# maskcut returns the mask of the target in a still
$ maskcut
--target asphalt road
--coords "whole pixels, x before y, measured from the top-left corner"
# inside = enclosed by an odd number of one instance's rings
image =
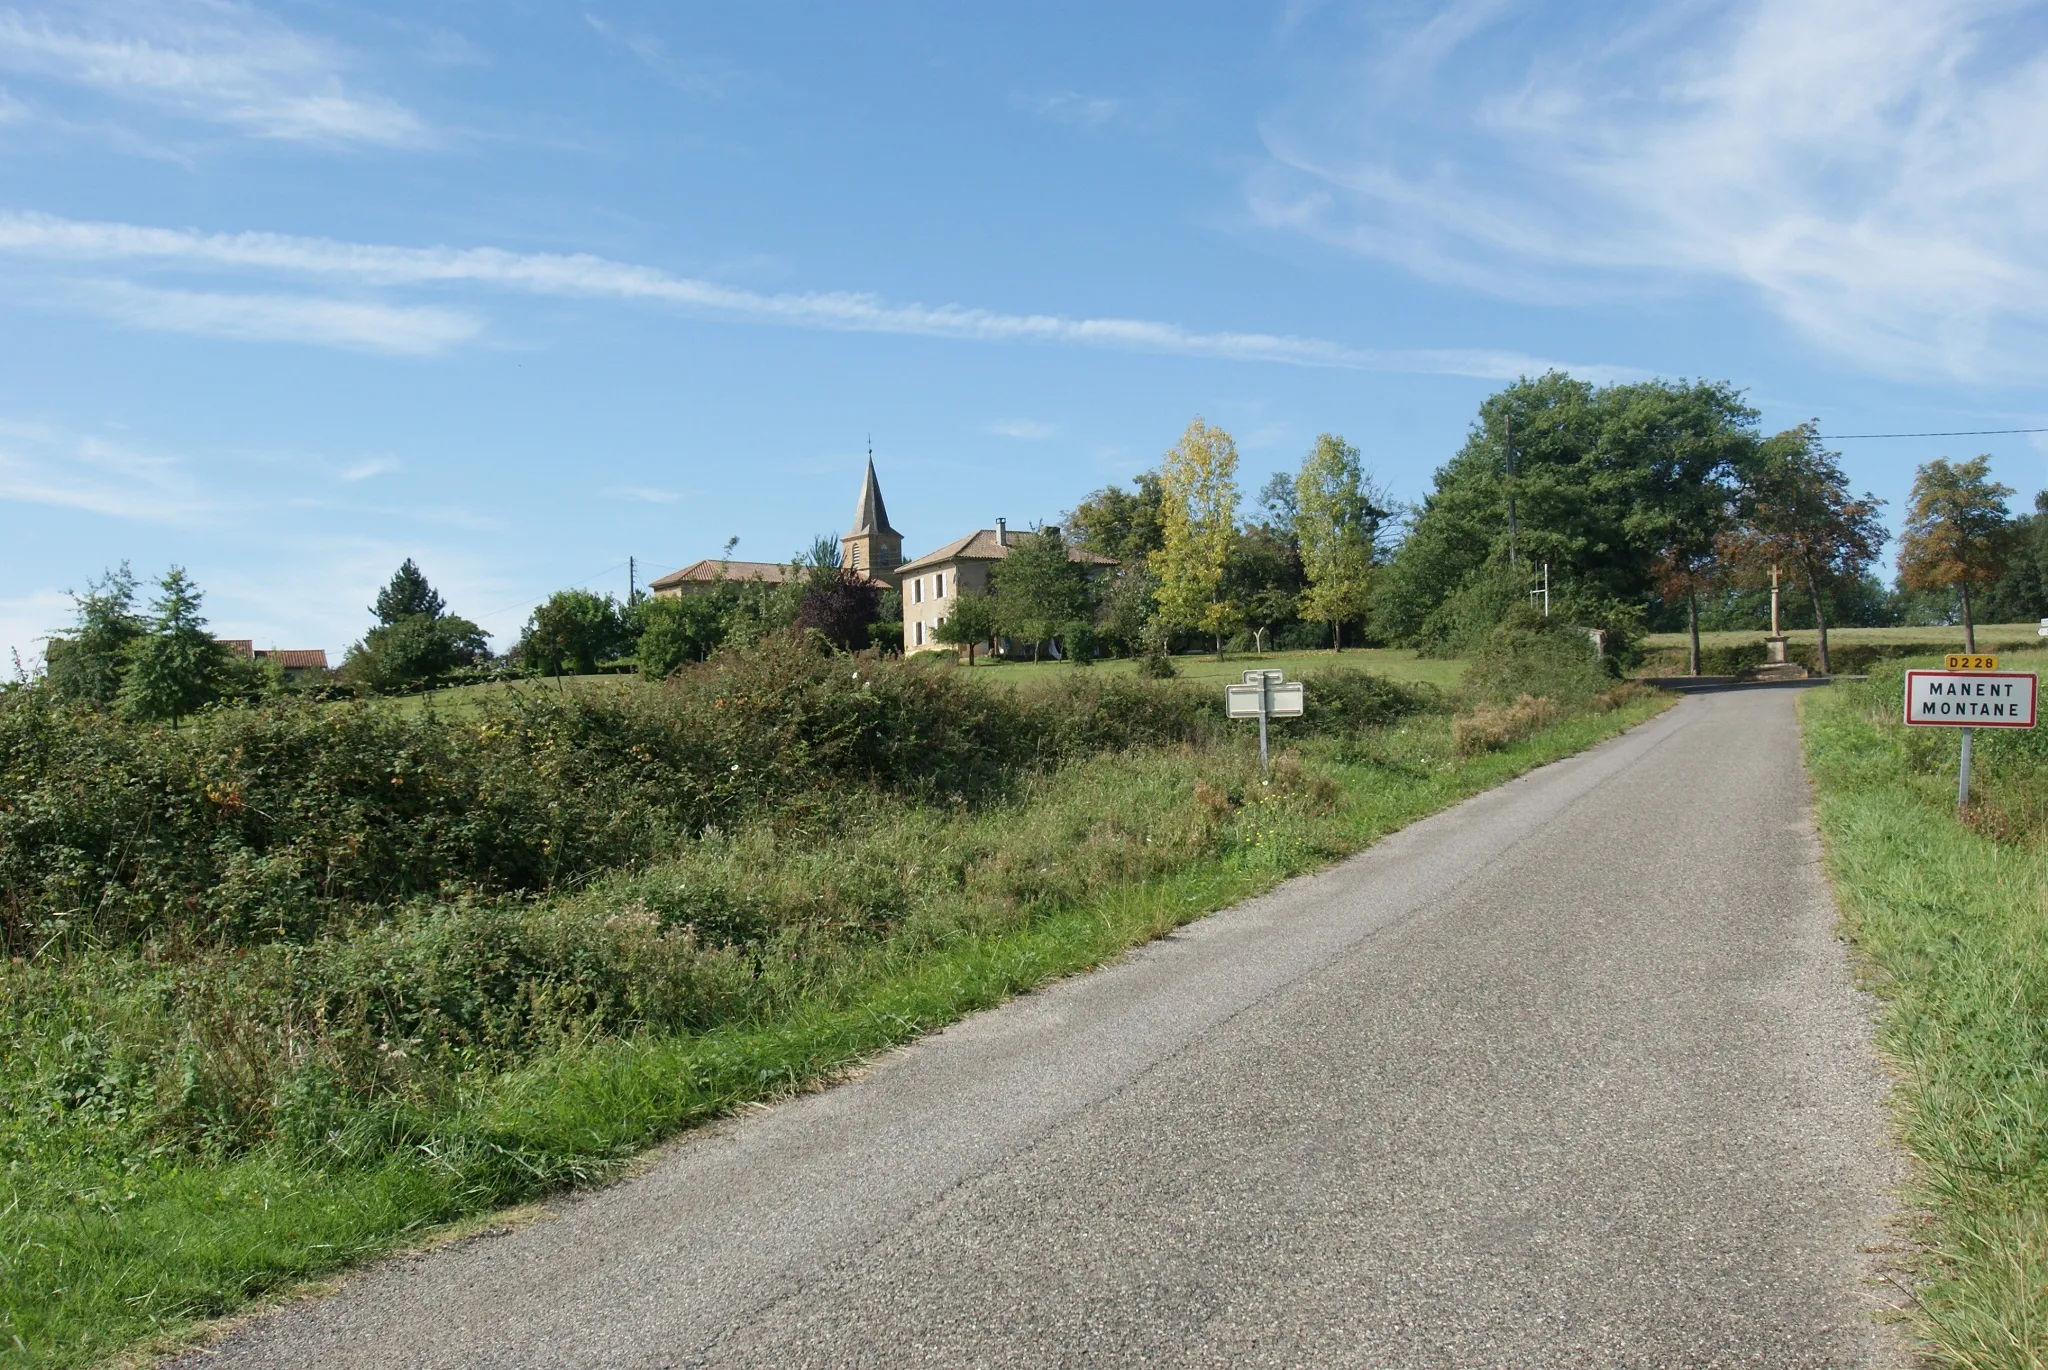
[[[558,1205],[553,1219],[368,1271],[331,1298],[259,1319],[187,1365],[217,1367],[851,1366],[1788,1367],[1891,1365],[1900,1352],[1871,1314],[1883,1300],[1870,1273],[1897,1181],[1866,1016],[1832,932],[1788,690],[1694,696],[1638,731],[1409,828],[1341,866],[1199,923],[1104,970],[1019,1000],[886,1057],[856,1081],[737,1119],[676,1143],[642,1176]]]

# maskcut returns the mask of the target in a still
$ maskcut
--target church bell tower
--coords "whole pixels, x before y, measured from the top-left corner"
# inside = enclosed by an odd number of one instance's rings
[[[902,537],[889,523],[870,452],[852,526],[841,539],[842,566],[894,587],[896,583],[895,568],[903,563]]]

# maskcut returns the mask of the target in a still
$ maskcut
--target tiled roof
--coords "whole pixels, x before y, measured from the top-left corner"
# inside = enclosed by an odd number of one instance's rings
[[[329,667],[325,649],[284,649],[280,650],[260,650],[255,653],[256,659],[277,662],[283,669],[314,669],[325,670]]]
[[[651,582],[650,589],[660,590],[688,583],[710,583],[725,579],[740,581],[759,579],[769,585],[781,584],[792,578],[796,568],[785,564],[706,558]]]
[[[1020,539],[1036,536],[1029,532],[1012,532],[1008,534],[1008,542],[999,541],[996,529],[981,529],[894,569],[898,574],[911,573],[956,560],[975,560],[996,561],[1006,558]],[[1115,559],[1092,552],[1069,543],[1066,549],[1069,561],[1100,566],[1112,566],[1118,564]]]

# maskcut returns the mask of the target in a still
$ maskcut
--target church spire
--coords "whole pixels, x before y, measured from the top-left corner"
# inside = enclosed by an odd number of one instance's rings
[[[852,525],[847,536],[852,537],[868,535],[901,537],[890,525],[876,475],[870,449],[864,479]]]

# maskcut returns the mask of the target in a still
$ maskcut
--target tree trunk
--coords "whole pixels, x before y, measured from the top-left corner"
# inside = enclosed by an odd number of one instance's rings
[[[1223,662],[1225,659],[1223,640],[1219,632],[1214,638],[1215,644],[1216,658],[1218,662]]]
[[[1965,651],[1974,655],[1977,650],[1975,646],[1972,606],[1968,583],[1966,579],[1959,582],[1963,622],[1965,630]]]
[[[1823,676],[1831,676],[1828,642],[1828,632],[1821,600],[1815,580],[1809,575],[1808,584],[1810,600],[1814,612],[1817,631],[1817,653],[1820,672]]]
[[[1333,621],[1333,652],[1341,653],[1342,649],[1341,634],[1341,621]]]
[[[1695,589],[1688,588],[1687,599],[1688,604],[1689,642],[1689,674],[1695,678],[1701,674],[1699,629]]]

